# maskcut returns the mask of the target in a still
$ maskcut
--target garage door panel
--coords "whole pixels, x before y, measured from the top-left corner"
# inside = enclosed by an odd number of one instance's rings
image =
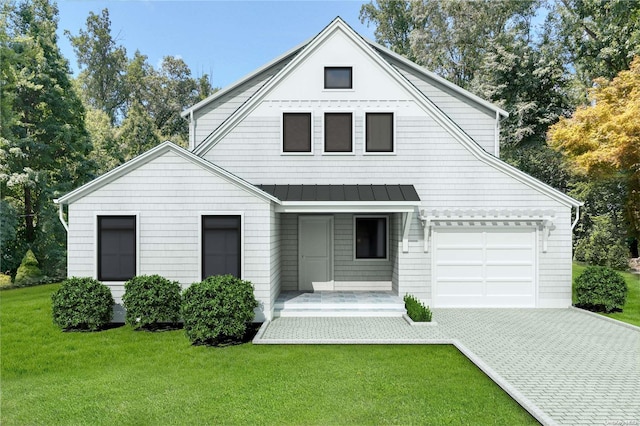
[[[530,282],[516,282],[512,281],[504,282],[488,281],[486,284],[486,292],[487,296],[502,296],[506,297],[511,296],[532,296],[531,287]]]
[[[442,296],[453,296],[457,295],[476,296],[482,296],[483,292],[483,286],[481,282],[455,281],[447,281],[447,286],[441,286],[438,290],[438,294]]]
[[[461,248],[453,250],[449,249],[439,249],[438,263],[444,263],[442,264],[452,262],[458,263],[465,262],[474,262],[483,263],[483,253],[482,248],[475,249],[465,248]]]
[[[459,264],[455,265],[449,264],[440,264],[438,267],[438,275],[440,279],[445,279],[453,277],[458,278],[462,278],[466,279],[476,277],[482,277],[483,267],[481,263],[477,263],[479,264],[473,265],[465,264],[467,265]]]
[[[434,261],[433,265],[434,307],[535,307],[535,230],[531,228],[520,229],[510,228],[475,228],[462,226],[454,229],[436,229],[434,241]]]
[[[485,270],[487,280],[494,278],[503,278],[526,279],[530,281],[532,277],[532,267],[531,263],[517,265],[515,264],[507,264],[487,265]]]
[[[527,248],[516,248],[507,250],[499,249],[486,249],[486,262],[500,262],[509,259],[509,261],[520,262],[531,262],[532,248],[531,246]]]

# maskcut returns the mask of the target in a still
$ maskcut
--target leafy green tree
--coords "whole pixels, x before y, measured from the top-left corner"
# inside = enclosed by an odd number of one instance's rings
[[[415,62],[417,59],[413,53],[411,45],[410,36],[414,29],[418,28],[422,22],[412,14],[412,2],[401,0],[377,0],[375,3],[371,2],[362,6],[360,12],[360,21],[368,24],[372,23],[376,26],[374,33],[377,42],[382,44],[399,54],[402,55]]]
[[[21,210],[21,222],[17,228],[17,236],[38,253],[39,234],[44,232],[42,226],[45,221],[41,214],[51,203],[52,198],[82,184],[92,176],[94,164],[87,160],[91,145],[84,123],[84,109],[71,84],[68,63],[62,56],[57,45],[56,31],[57,25],[57,8],[46,0],[36,0],[7,7],[7,24],[3,31],[3,52],[8,53],[9,61],[2,66],[2,84],[3,114],[7,114],[3,122],[0,144],[0,190],[3,199]],[[48,237],[64,242],[66,238],[64,234],[53,234]]]
[[[98,16],[91,11],[86,21],[86,30],[81,30],[77,36],[73,36],[69,31],[65,31],[76,53],[78,64],[83,69],[79,77],[90,105],[107,113],[112,124],[118,122],[121,117],[128,96],[125,75],[127,64],[126,48],[118,45],[111,34],[111,23],[108,9],[104,8]]]
[[[560,0],[555,2],[550,16],[555,17],[558,39],[567,50],[571,58],[572,63],[580,79],[589,88],[592,82],[599,77],[610,79],[614,78],[619,72],[630,68],[633,57],[640,54],[640,0]]]
[[[141,154],[159,144],[160,140],[157,129],[154,122],[142,105],[136,101],[131,107],[127,116],[118,130],[116,138],[118,142],[119,150],[125,162]]]

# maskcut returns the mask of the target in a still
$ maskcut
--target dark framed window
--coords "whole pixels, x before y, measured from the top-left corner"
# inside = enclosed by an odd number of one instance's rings
[[[387,217],[355,217],[355,255],[356,259],[387,259]]]
[[[366,152],[394,152],[394,120],[393,113],[366,113]]]
[[[345,152],[349,153],[353,151],[353,129],[352,131],[353,122],[352,113],[325,113],[324,118],[324,152]]]
[[[136,275],[136,216],[98,216],[98,280],[103,281],[126,281],[132,278]]]
[[[324,89],[352,89],[353,85],[352,71],[352,67],[325,67],[324,72]]]
[[[230,274],[241,279],[241,217],[237,215],[214,215],[212,216],[202,216],[202,279],[215,275],[221,275]]]
[[[283,152],[289,153],[302,152],[310,153],[312,150],[311,138],[312,126],[312,118],[311,113],[283,113]]]

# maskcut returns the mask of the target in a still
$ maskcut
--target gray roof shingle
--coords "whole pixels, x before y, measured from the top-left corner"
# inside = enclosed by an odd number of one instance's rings
[[[419,202],[420,199],[413,185],[273,185],[266,184],[255,186],[283,201],[357,202]]]

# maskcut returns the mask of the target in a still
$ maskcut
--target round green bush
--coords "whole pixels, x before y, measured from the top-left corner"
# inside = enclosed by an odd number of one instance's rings
[[[74,278],[66,279],[58,290],[52,294],[52,304],[53,322],[64,330],[97,330],[105,326],[111,320],[114,302],[110,289],[99,281],[91,278]]]
[[[180,318],[181,288],[178,282],[169,280],[158,275],[136,276],[125,283],[125,292],[123,296],[123,303],[126,310],[125,321],[135,329],[151,327],[166,323],[177,324]]]
[[[41,280],[43,275],[39,267],[39,263],[32,250],[29,249],[24,256],[15,276],[14,285],[17,287],[29,286]]]
[[[626,300],[628,289],[624,278],[617,272],[607,267],[595,266],[588,266],[575,280],[575,287],[578,306],[596,312],[610,312],[614,310],[621,310]]]
[[[193,284],[183,292],[181,311],[186,335],[193,344],[215,345],[241,339],[246,331],[247,325],[255,316],[254,310],[258,305],[253,292],[253,285],[248,281],[244,281],[231,275],[209,277],[201,282]]]

